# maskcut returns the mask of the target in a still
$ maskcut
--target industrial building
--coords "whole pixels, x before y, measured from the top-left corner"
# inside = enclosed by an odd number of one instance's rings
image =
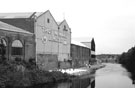
[[[82,43],[78,42],[74,40],[72,40],[71,45],[71,52],[72,66],[74,68],[76,68],[88,65],[91,58],[91,49],[87,46]]]
[[[9,60],[13,60],[17,58],[21,58],[23,60],[29,61],[29,59],[34,59],[37,65],[40,69],[47,70],[52,70],[66,68],[84,66],[85,64],[89,64],[89,63],[93,57],[92,53],[95,52],[95,46],[94,39],[92,44],[91,40],[87,45],[86,43],[87,41],[80,43],[73,42],[73,40],[71,44],[71,29],[66,20],[64,20],[60,22],[56,22],[56,21],[49,10],[45,11],[47,12],[43,12],[23,13],[1,13],[0,16],[0,37],[1,43],[4,43],[6,47],[6,56]]]
[[[75,37],[77,38],[73,38],[73,40],[77,41],[85,45],[86,47],[87,45],[87,49],[88,47],[91,51],[90,50],[91,57],[89,63],[92,64],[96,63],[96,54],[95,53],[96,47],[94,38],[86,37]]]
[[[25,57],[25,59],[35,58],[36,62],[40,69],[45,69],[45,70],[61,68],[70,67],[70,64],[68,64],[68,60],[70,59],[70,53],[71,35],[71,30],[66,21],[66,20],[63,21],[59,24],[57,23],[52,15],[49,10],[45,12],[23,13],[6,13],[0,14],[0,21],[1,21],[8,24],[22,29],[25,31],[27,31],[34,35],[35,41],[35,43],[33,43],[33,46],[35,46],[35,50],[31,51],[29,55],[32,55],[31,57]],[[35,52],[37,54],[33,55],[31,53]]]

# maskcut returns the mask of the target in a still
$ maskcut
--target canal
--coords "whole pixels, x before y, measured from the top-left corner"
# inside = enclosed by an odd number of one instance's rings
[[[129,78],[130,74],[125,70],[127,69],[125,69],[119,64],[106,64],[106,67],[98,70],[96,71],[95,82],[95,88],[134,88],[134,85],[132,85],[132,80]]]
[[[74,80],[70,82],[56,83],[58,84],[45,85],[41,87],[35,87],[38,88],[134,88],[135,86],[133,85],[132,84],[132,80],[129,78],[130,74],[119,64],[114,64],[106,63],[105,65],[107,66],[96,71],[95,76],[91,78],[79,79],[74,79]],[[94,86],[96,87],[91,87]]]

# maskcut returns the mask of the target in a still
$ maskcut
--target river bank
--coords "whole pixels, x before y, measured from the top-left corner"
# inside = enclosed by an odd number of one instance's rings
[[[87,74],[91,74],[96,70],[101,67],[103,66],[94,66],[90,68],[86,67],[78,68],[79,69],[74,69],[74,71],[70,71],[68,71],[69,69],[64,70],[68,72],[57,71],[45,71],[41,70],[36,67],[35,66],[35,65],[31,63],[21,62],[12,62],[6,61],[1,63],[0,64],[0,87],[7,88],[18,88],[27,87],[35,85],[53,83],[64,81],[70,80],[77,77],[86,76]],[[70,72],[74,73],[73,74],[67,73]],[[78,70],[80,71],[77,71]]]
[[[95,78],[95,68],[97,70],[104,67],[106,65],[94,65],[90,68],[86,67],[77,68],[73,70],[74,69],[68,69],[62,70],[62,72],[66,72],[71,75],[74,75],[74,77],[71,77],[70,80],[63,81],[55,83],[50,84],[38,85],[33,87],[33,86],[29,88],[87,88],[90,84],[91,86],[91,84]],[[93,72],[92,70],[93,68]]]
[[[4,62],[0,62],[0,87],[3,88],[19,88],[26,87],[34,85],[42,84],[53,83],[61,81],[68,80],[72,77],[75,77],[71,75],[70,75],[66,73],[63,73],[59,71],[54,71],[48,72],[50,71],[44,71],[39,69],[32,63],[21,62],[17,62],[13,61],[14,62],[8,61],[2,61]]]

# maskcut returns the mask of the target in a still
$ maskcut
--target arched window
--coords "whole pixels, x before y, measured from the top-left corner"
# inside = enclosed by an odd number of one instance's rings
[[[6,39],[1,38],[3,39],[0,39],[0,55],[4,56],[6,54],[6,50],[7,44],[5,40]]]
[[[4,44],[4,46],[7,46],[7,44],[5,40],[6,39],[0,39],[0,44]]]
[[[20,40],[16,40],[12,42],[12,55],[22,55],[23,53],[23,45]]]

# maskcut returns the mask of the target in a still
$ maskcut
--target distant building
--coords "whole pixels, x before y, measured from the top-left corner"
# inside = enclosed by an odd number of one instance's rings
[[[92,65],[95,61],[96,63],[96,59],[95,48],[96,50],[95,46],[96,48],[94,38],[84,37],[79,37],[77,38],[73,38],[73,39],[82,43],[89,48],[90,48],[91,52],[91,57],[90,62]]]
[[[94,38],[92,38],[91,43],[91,59],[92,57],[91,62],[96,62],[96,61],[95,48],[96,48]]]
[[[95,57],[102,62],[115,63],[117,63],[118,57],[121,55],[117,54],[100,54]]]
[[[70,54],[72,61],[72,67],[75,68],[88,65],[91,58],[91,52],[90,48],[82,43],[72,40],[71,43],[71,56]]]

